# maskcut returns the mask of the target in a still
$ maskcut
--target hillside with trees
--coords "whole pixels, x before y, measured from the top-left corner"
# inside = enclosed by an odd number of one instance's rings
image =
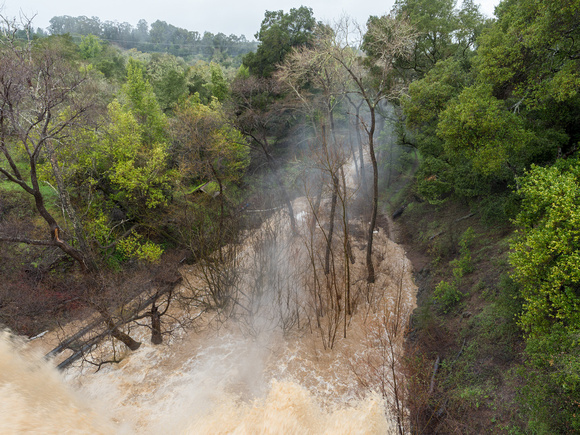
[[[49,35],[63,35],[67,34],[75,38],[79,38],[92,35],[97,37],[101,40],[124,49],[135,49],[142,52],[157,53],[167,53],[181,57],[188,61],[194,59],[221,62],[239,59],[244,55],[256,50],[257,42],[246,39],[244,35],[238,36],[233,34],[227,35],[220,33],[214,34],[210,32],[201,33],[177,27],[164,21],[158,20],[150,24],[141,18],[135,27],[126,22],[108,21],[101,22],[98,17],[87,17],[55,16],[50,21],[47,31]]]
[[[390,366],[394,377],[386,390],[384,377],[364,385],[392,397],[399,433],[573,433],[580,430],[580,238],[579,234],[580,176],[578,153],[580,106],[580,0],[501,0],[493,19],[485,18],[472,0],[396,0],[393,10],[360,26],[346,18],[332,26],[318,21],[309,7],[266,12],[254,44],[242,36],[192,32],[160,21],[132,25],[84,17],[53,17],[48,33],[32,31],[32,23],[4,20],[0,42],[0,270],[0,322],[19,334],[32,336],[60,324],[95,314],[102,329],[87,339],[71,336],[60,344],[86,360],[96,342],[110,337],[135,351],[141,344],[131,336],[131,325],[147,322],[155,345],[171,334],[168,306],[178,304],[191,314],[179,327],[195,329],[195,309],[247,321],[263,302],[264,282],[278,291],[283,332],[316,330],[327,350],[349,334],[348,325],[362,308],[370,305],[385,272],[374,240],[381,229],[404,246],[415,267],[418,306],[405,329],[405,354]],[[244,290],[238,250],[247,236],[281,210],[289,219],[288,236],[307,245],[308,259],[303,267],[307,303],[298,302],[300,291],[267,280],[276,235],[265,233],[255,259],[255,293]],[[204,285],[187,298],[174,291],[184,263],[201,269]],[[309,237],[301,235],[295,198],[307,198]],[[382,326],[391,341],[392,318]],[[362,264],[364,279],[353,273]]]

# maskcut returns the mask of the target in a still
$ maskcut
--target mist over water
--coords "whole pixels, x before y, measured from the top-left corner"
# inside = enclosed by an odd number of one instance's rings
[[[371,303],[354,313],[348,321],[348,337],[337,340],[332,351],[320,339],[321,331],[302,325],[299,333],[287,334],[284,321],[296,314],[303,315],[305,306],[279,305],[290,300],[303,301],[307,295],[297,284],[304,275],[304,239],[288,236],[288,222],[281,211],[255,232],[249,234],[235,259],[244,274],[240,281],[243,293],[251,296],[245,303],[252,315],[234,317],[215,326],[211,318],[203,321],[204,327],[175,334],[161,346],[149,345],[149,329],[136,327],[131,334],[143,344],[137,351],[127,353],[120,363],[104,365],[98,370],[89,364],[76,365],[63,373],[56,372],[54,361],[44,361],[41,356],[54,346],[54,332],[30,343],[2,332],[0,338],[0,433],[181,434],[382,434],[397,433],[395,419],[391,415],[387,390],[373,392],[378,381],[373,375],[378,367],[383,371],[381,382],[389,381],[385,361],[380,358],[385,332],[384,324],[394,306],[402,306],[401,325],[415,305],[416,288],[412,281],[410,264],[403,251],[381,231],[376,233],[377,270],[381,271]],[[308,200],[298,197],[293,204],[301,232],[310,225]],[[353,249],[359,260],[353,270],[364,274],[363,243]],[[194,280],[195,270],[193,266],[181,272]],[[352,178],[353,167],[348,169],[346,178]]]

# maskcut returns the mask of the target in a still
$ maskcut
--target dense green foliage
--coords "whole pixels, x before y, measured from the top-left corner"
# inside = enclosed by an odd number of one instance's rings
[[[406,70],[415,77],[422,77],[440,61],[451,57],[468,58],[476,44],[477,38],[486,24],[484,18],[473,1],[463,1],[460,9],[456,9],[456,2],[452,0],[437,0],[428,2],[423,0],[396,0],[394,11],[399,18],[406,16],[419,33],[414,45],[414,55],[409,59],[399,59],[398,66]]]
[[[537,433],[570,433],[579,430],[577,415],[580,398],[580,361],[577,349],[580,326],[580,310],[578,264],[580,258],[577,211],[579,204],[579,163],[576,157],[579,135],[577,120],[579,115],[580,57],[576,43],[580,30],[580,1],[562,1],[504,0],[496,8],[497,20],[485,23],[471,5],[464,3],[464,11],[456,11],[452,2],[438,2],[437,6],[420,0],[398,1],[396,11],[407,14],[423,33],[418,39],[414,62],[399,64],[417,77],[402,104],[407,130],[401,129],[401,141],[415,146],[423,157],[416,178],[416,192],[433,204],[461,200],[505,225],[511,217],[517,230],[513,239],[509,265],[523,305],[516,314],[526,342],[521,369],[523,386],[519,398],[532,412],[524,421],[523,431]],[[460,300],[455,281],[441,281],[433,295],[447,313]]]
[[[228,84],[221,66],[213,63],[188,67],[183,60],[167,54],[145,55],[134,51],[135,57],[126,58],[124,53],[113,51],[120,61],[114,75],[109,75],[101,68],[112,49],[95,36],[89,34],[77,47],[67,35],[34,40],[30,46],[32,62],[19,54],[28,48],[8,39],[2,66],[11,72],[3,77],[8,86],[24,70],[37,80],[43,80],[47,95],[36,95],[33,87],[8,87],[2,98],[4,107],[13,107],[12,128],[2,128],[2,158],[0,166],[8,182],[19,184],[38,197],[50,226],[71,233],[70,252],[79,254],[77,260],[91,259],[95,267],[122,267],[135,261],[157,261],[169,241],[167,233],[178,232],[179,228],[163,227],[161,223],[175,212],[175,196],[202,182],[217,182],[221,190],[239,182],[248,164],[248,150],[242,135],[228,124],[228,116],[219,101],[228,97]],[[61,223],[54,219],[55,198],[39,187],[25,188],[27,173],[32,177],[31,183],[46,183],[57,191],[66,219]],[[195,145],[185,144],[176,119],[185,115],[189,124],[201,126]],[[41,107],[44,124],[30,121],[29,112]],[[29,148],[30,161],[27,165],[21,144],[36,143],[35,148]],[[229,207],[236,204],[222,201],[218,219],[223,219]],[[4,237],[10,237],[10,227],[2,226]],[[30,222],[28,233],[35,233],[35,222]],[[191,82],[197,72],[204,73],[197,82]],[[185,102],[191,94],[195,104]],[[18,80],[33,80],[22,74]],[[41,96],[43,103],[32,103]],[[174,109],[180,116],[173,117]]]
[[[466,197],[497,192],[498,182],[503,182],[503,189],[514,184],[514,177],[519,176],[532,163],[545,163],[574,148],[577,138],[576,128],[571,121],[576,115],[577,100],[574,89],[577,72],[577,61],[570,54],[571,47],[563,44],[573,30],[569,19],[555,14],[556,2],[546,2],[545,8],[533,2],[505,2],[500,6],[498,21],[484,29],[475,46],[477,50],[449,44],[450,49],[421,80],[414,82],[409,89],[409,98],[404,105],[408,125],[415,133],[415,144],[429,162],[419,173],[425,178],[419,181],[419,189],[431,201],[438,201],[450,193]],[[474,172],[471,182],[466,185],[464,176],[467,171]],[[461,30],[458,26],[447,30],[448,37]],[[546,91],[555,86],[559,87],[557,93]],[[552,23],[548,35],[546,23]],[[553,62],[554,54],[562,60]],[[420,4],[413,3],[414,12]]]
[[[313,42],[314,30],[317,24],[311,8],[302,6],[297,9],[293,8],[287,13],[281,11],[266,11],[260,30],[255,35],[259,42],[258,51],[246,55],[243,62],[253,75],[264,77],[270,77],[277,67],[293,47],[308,46]]]
[[[319,24],[308,7],[266,12],[254,44],[232,35],[190,32],[158,20],[150,26],[142,19],[137,26],[84,17],[53,17],[49,36],[22,43],[23,30],[2,38],[0,68],[0,240],[14,243],[3,255],[15,270],[23,270],[24,258],[40,271],[44,255],[24,245],[38,244],[42,226],[48,224],[51,239],[40,244],[60,247],[82,267],[119,271],[136,264],[158,261],[165,249],[183,249],[196,259],[224,246],[234,230],[233,217],[240,213],[240,187],[262,177],[276,186],[277,201],[292,207],[285,185],[282,157],[290,148],[287,136],[303,121],[300,147],[337,142],[336,125],[350,121],[359,130],[348,139],[357,144],[363,161],[363,131],[373,166],[374,201],[378,202],[379,166],[404,167],[375,160],[374,139],[380,154],[399,155],[413,162],[412,198],[417,209],[441,215],[446,207],[462,207],[467,215],[447,217],[446,228],[421,227],[418,237],[430,247],[437,278],[417,316],[428,339],[437,342],[421,354],[426,359],[448,353],[440,369],[426,368],[432,378],[423,411],[429,430],[453,433],[458,427],[438,421],[460,419],[484,406],[490,414],[502,399],[493,388],[515,382],[514,400],[498,411],[513,418],[492,428],[527,433],[571,433],[580,431],[580,165],[577,155],[580,138],[580,0],[503,0],[496,9],[497,19],[485,19],[472,1],[435,0],[397,0],[390,16],[371,17],[356,47],[349,46],[341,30]],[[398,133],[399,154],[385,144],[392,129]],[[476,236],[464,220],[476,214],[482,223]],[[22,282],[18,273],[10,271],[11,283]],[[486,243],[484,231],[496,239]],[[473,303],[477,312],[462,310]],[[248,179],[248,169],[260,177]],[[483,228],[493,222],[498,231]]]
[[[524,391],[524,397],[534,411],[529,424],[542,432],[570,432],[579,430],[580,426],[576,417],[580,395],[580,355],[578,351],[580,335],[580,278],[578,265],[580,258],[579,212],[580,208],[580,166],[577,159],[568,159],[548,168],[533,167],[521,181],[522,208],[515,222],[519,229],[512,246],[513,252],[510,259],[514,269],[514,276],[520,284],[524,303],[520,324],[528,336],[526,351],[527,358],[526,365],[532,378]],[[558,407],[557,415],[551,414],[554,406]]]
[[[580,167],[576,159],[570,159],[548,168],[534,167],[521,181],[521,187],[519,191],[523,198],[521,210],[515,222],[519,229],[513,245],[514,250],[511,260],[515,270],[514,274],[522,286],[522,293],[526,303],[521,322],[525,330],[532,335],[546,333],[556,322],[568,330],[576,330],[580,325],[580,295],[578,291],[580,280],[578,265],[580,258],[579,208],[580,204]]]

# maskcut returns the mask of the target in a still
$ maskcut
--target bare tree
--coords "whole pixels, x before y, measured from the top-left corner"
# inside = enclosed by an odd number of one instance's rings
[[[175,259],[175,253],[163,258],[164,262],[127,271],[122,275],[104,272],[84,275],[78,284],[83,288],[82,295],[75,300],[86,307],[88,320],[83,328],[71,335],[62,338],[59,345],[46,356],[53,357],[68,349],[74,352],[58,365],[62,370],[79,359],[100,367],[104,364],[120,362],[120,355],[116,355],[116,341],[121,342],[131,351],[139,349],[142,343],[135,339],[132,331],[138,326],[150,329],[152,344],[162,344],[163,336],[170,335],[178,328],[186,328],[192,325],[187,316],[190,305],[186,306],[181,318],[173,317],[169,311],[170,305],[179,300],[178,284],[183,280],[177,269],[178,263]],[[98,349],[98,344],[108,338],[112,339],[113,356],[109,354],[108,348]],[[149,323],[143,323],[143,319],[148,319]]]
[[[405,273],[405,266],[395,278],[395,293],[388,298],[380,297],[378,301],[374,301],[374,308],[365,325],[368,343],[366,351],[350,366],[361,386],[367,389],[378,389],[385,398],[389,406],[389,410],[396,417],[399,435],[403,435],[409,425],[407,405],[409,401],[404,371],[405,365],[403,360],[405,357],[404,340],[410,315],[410,311],[403,302],[403,280]]]
[[[241,309],[240,302],[242,287],[243,271],[241,262],[242,254],[241,226],[243,221],[243,215],[233,208],[229,202],[225,202],[226,211],[224,216],[220,201],[200,192],[193,201],[186,195],[180,196],[178,211],[175,215],[175,227],[177,234],[174,240],[186,250],[183,259],[187,258],[190,265],[183,277],[182,291],[175,294],[174,299],[183,311],[201,313],[212,312],[218,321],[225,321]]]
[[[94,267],[80,223],[73,211],[60,181],[58,188],[64,208],[69,212],[74,223],[77,248],[70,243],[54,215],[47,208],[45,196],[41,190],[39,175],[39,164],[45,157],[50,160],[59,181],[59,165],[54,159],[53,146],[86,120],[92,105],[92,98],[86,91],[88,85],[87,76],[65,60],[57,47],[48,46],[40,48],[16,40],[10,23],[6,21],[5,34],[0,43],[0,173],[33,197],[36,210],[48,226],[49,238],[37,240],[21,234],[14,235],[0,234],[0,241],[57,247],[80,264],[85,271]]]
[[[319,168],[325,173],[332,187],[330,216],[325,255],[324,271],[327,275],[330,270],[330,257],[336,217],[337,202],[340,197],[343,208],[342,217],[346,249],[349,253],[349,257],[354,261],[351,251],[349,233],[349,214],[346,208],[347,187],[345,182],[344,167],[347,161],[343,148],[343,143],[339,140],[335,118],[335,112],[340,109],[346,94],[344,90],[348,79],[343,68],[333,59],[314,49],[301,48],[293,51],[279,67],[276,77],[290,88],[306,116],[312,121],[313,139],[320,148],[320,152],[314,152],[318,157]],[[323,38],[332,30],[325,26],[319,26],[316,32],[318,38]],[[317,199],[317,209],[321,199]],[[342,193],[340,180],[342,180]]]
[[[345,94],[346,97],[352,107],[354,108],[355,112],[350,116],[354,118],[354,128],[356,133],[358,153],[359,153],[359,160],[358,167],[360,167],[360,179],[362,190],[363,195],[368,195],[368,185],[366,171],[365,161],[364,156],[363,143],[361,135],[361,115],[360,111],[361,107],[364,103],[364,100],[355,101],[349,94]],[[353,155],[354,157],[354,150]]]
[[[375,281],[375,273],[372,258],[372,246],[378,208],[378,168],[374,143],[374,138],[377,125],[377,109],[381,102],[398,98],[405,83],[395,67],[395,60],[411,55],[415,32],[411,25],[403,19],[395,19],[389,16],[373,17],[369,22],[367,32],[363,35],[362,31],[358,30],[356,39],[352,39],[352,27],[347,19],[340,22],[332,32],[325,32],[317,41],[315,50],[338,63],[350,77],[350,84],[344,91],[363,100],[368,111],[368,117],[359,116],[361,124],[366,132],[370,158],[373,169],[373,202],[367,239],[366,259],[367,267],[367,280],[370,284]],[[366,52],[366,57],[362,51]]]

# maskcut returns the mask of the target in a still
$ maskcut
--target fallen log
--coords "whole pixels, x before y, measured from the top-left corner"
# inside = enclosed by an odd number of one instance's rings
[[[99,318],[83,328],[79,331],[70,337],[66,339],[58,346],[46,354],[44,358],[48,359],[53,357],[64,351],[65,349],[69,348],[73,343],[81,338],[96,327],[96,326],[104,321],[105,319]]]
[[[164,281],[164,288],[158,290],[152,295],[143,301],[138,302],[133,308],[129,308],[130,314],[119,321],[114,322],[110,315],[104,315],[102,310],[96,309],[100,313],[101,317],[93,321],[76,333],[66,339],[55,348],[45,355],[46,359],[52,358],[67,349],[73,350],[73,354],[57,366],[58,369],[63,370],[79,359],[88,351],[106,337],[110,335],[118,339],[122,338],[119,333],[126,335],[120,331],[121,327],[141,317],[140,313],[156,302],[162,296],[170,292],[183,278],[180,277],[174,280]],[[107,328],[85,341],[80,340],[85,336],[93,331],[101,324],[105,324]],[[127,346],[132,350],[139,349],[140,343],[134,342]]]

